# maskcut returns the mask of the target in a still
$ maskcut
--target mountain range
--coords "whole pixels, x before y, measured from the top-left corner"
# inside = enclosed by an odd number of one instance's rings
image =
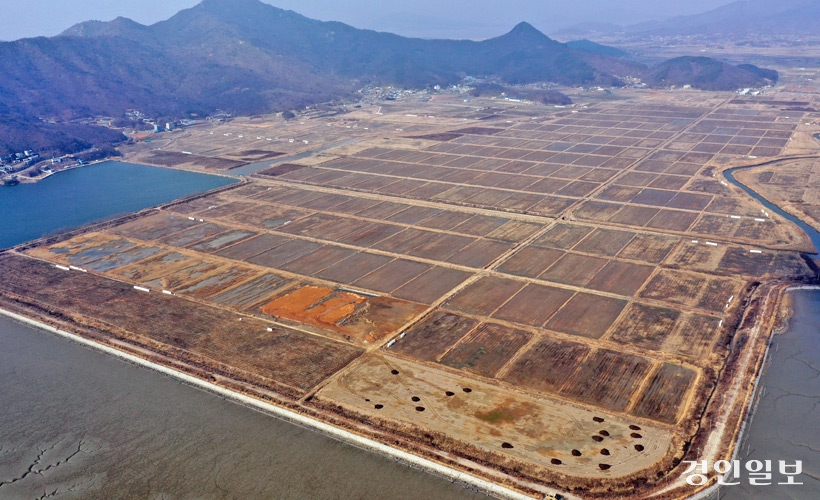
[[[726,35],[756,37],[762,35],[775,36],[815,35],[820,33],[820,3],[816,0],[739,0],[703,13],[683,16],[677,16],[660,21],[647,22],[625,26],[610,24],[599,24],[579,25],[573,28],[562,30],[562,33],[624,33],[634,35],[675,36],[698,35]]]
[[[619,85],[625,76],[643,76],[649,69],[618,56],[622,54],[591,43],[569,45],[554,41],[527,23],[521,23],[505,35],[482,41],[417,39],[352,27],[342,23],[317,21],[255,0],[205,0],[194,7],[182,11],[167,20],[148,26],[121,17],[109,22],[90,21],[73,26],[55,38],[38,37],[0,44],[0,120],[31,128],[31,137],[50,137],[54,125],[74,119],[102,115],[121,117],[127,108],[137,109],[153,118],[174,118],[209,115],[220,109],[237,114],[254,114],[298,108],[307,105],[347,97],[366,84],[393,85],[416,88],[460,82],[465,76],[492,77],[508,85],[547,81],[570,85]],[[48,149],[48,139],[27,145],[0,137],[0,156],[23,149]],[[736,67],[732,72],[743,76],[743,87],[767,80]],[[89,143],[76,127],[60,143],[82,145]],[[686,79],[686,72],[675,71],[672,76]],[[709,88],[709,79],[702,79],[702,88]],[[49,134],[41,130],[48,123]],[[673,84],[671,76],[663,85]]]

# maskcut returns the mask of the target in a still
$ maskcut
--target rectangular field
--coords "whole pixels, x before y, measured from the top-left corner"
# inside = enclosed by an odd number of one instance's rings
[[[603,335],[625,307],[627,302],[622,300],[579,292],[558,311],[546,325],[547,329],[569,334],[596,339]]]
[[[447,301],[443,306],[449,309],[482,316],[489,316],[497,309],[525,286],[523,282],[503,278],[485,277],[471,284]]]
[[[392,350],[420,359],[428,361],[437,361],[440,356],[465,335],[477,326],[479,322],[473,319],[442,311],[437,311],[405,332],[405,336],[397,341]]]
[[[22,250],[51,264],[13,255],[0,258],[10,270],[0,283],[0,292],[90,326],[110,328],[122,341],[169,352],[295,398],[321,387],[297,405],[356,426],[372,426],[388,440],[396,430],[410,447],[431,445],[465,460],[477,458],[484,467],[500,466],[532,481],[584,489],[604,478],[653,482],[687,451],[704,398],[727,359],[724,343],[756,280],[809,276],[807,265],[795,251],[801,237],[784,220],[761,216],[758,202],[721,183],[719,170],[795,144],[788,140],[800,119],[785,120],[773,109],[761,114],[733,113],[719,94],[673,103],[669,95],[617,89],[626,99],[598,98],[578,112],[490,100],[481,112],[445,92],[426,102],[407,99],[385,102],[378,114],[367,105],[342,115],[311,117],[269,126],[262,118],[238,119],[212,127],[249,127],[311,139],[310,149],[330,148],[249,176],[244,183],[62,237]],[[274,154],[246,147],[229,155],[225,145],[202,154],[257,159]],[[308,151],[295,140],[286,155]],[[486,125],[464,128],[463,122],[475,118]],[[447,103],[444,118],[428,117]],[[88,268],[64,271],[53,264]]]
[[[548,338],[544,338],[535,344],[518,358],[509,369],[503,378],[511,383],[549,393],[558,393],[581,364],[584,364],[591,351],[588,346],[578,343],[572,343]]]
[[[580,365],[573,375],[569,378],[561,391],[562,395],[581,401],[600,406],[615,411],[625,411],[633,395],[638,389],[640,384],[651,368],[650,363],[645,359],[618,352],[601,349],[591,354],[584,364]]]
[[[676,423],[686,395],[694,383],[696,375],[693,371],[684,367],[669,363],[664,363],[650,379],[648,387],[641,395],[631,413],[643,417],[671,424]]]
[[[532,334],[524,331],[493,324],[486,323],[481,325],[461,341],[445,355],[441,362],[454,368],[463,369],[487,377],[493,377],[516,352],[530,340]]]
[[[261,302],[268,297],[272,295],[278,290],[293,283],[275,274],[268,273],[241,284],[233,288],[222,291],[210,297],[210,300],[222,305],[232,307],[238,310],[245,310]]]
[[[672,309],[654,307],[638,303],[631,303],[622,318],[613,328],[610,334],[611,339],[624,344],[629,344],[644,348],[655,350],[662,350],[666,341],[673,333],[681,313]]]
[[[535,284],[528,284],[493,314],[493,317],[526,325],[542,326],[574,295],[574,291]]]

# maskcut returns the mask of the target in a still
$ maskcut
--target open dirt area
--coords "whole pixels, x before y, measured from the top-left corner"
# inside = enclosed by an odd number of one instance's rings
[[[1,256],[0,304],[68,328],[90,332],[242,382],[241,391],[269,391],[299,411],[543,498],[549,492],[645,499],[681,472],[677,465],[708,432],[701,423],[716,386],[735,383],[737,402],[746,399],[755,369],[734,371],[737,364],[753,368],[770,331],[751,328],[770,299],[759,296],[760,285],[816,281],[816,267],[800,253],[811,250],[810,240],[795,224],[764,210],[759,202],[721,180],[722,169],[783,158],[797,140],[802,155],[812,148],[803,128],[817,116],[761,102],[749,104],[731,93],[679,93],[621,89],[613,99],[575,97],[570,109],[435,93],[428,99],[391,101],[328,116],[242,118],[160,135],[155,142],[133,146],[127,159],[177,168],[241,173],[245,182],[88,228],[26,244]],[[817,224],[814,162],[792,158],[737,173],[739,179]],[[734,410],[726,418],[727,433],[743,412]]]

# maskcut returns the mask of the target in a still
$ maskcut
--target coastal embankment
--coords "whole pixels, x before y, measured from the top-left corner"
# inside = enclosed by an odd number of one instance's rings
[[[454,482],[459,483],[468,488],[499,498],[513,500],[529,500],[533,498],[514,491],[406,452],[391,447],[297,413],[222,387],[159,364],[90,340],[75,334],[56,328],[12,312],[0,309],[0,314],[18,321],[38,328],[80,344],[119,358],[134,364],[173,378],[185,384],[195,387],[301,427],[309,429],[368,451],[396,460]]]

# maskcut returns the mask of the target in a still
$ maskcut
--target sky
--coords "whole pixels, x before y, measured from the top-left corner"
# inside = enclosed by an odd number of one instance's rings
[[[481,39],[502,35],[520,21],[526,21],[548,34],[579,23],[592,22],[608,22],[624,25],[707,11],[731,2],[728,0],[415,0],[409,1],[353,0],[262,0],[278,7],[295,11],[313,19],[341,21],[356,27],[426,38],[460,38]],[[0,40],[7,41],[36,36],[54,36],[78,22],[93,20],[109,21],[119,16],[127,17],[143,24],[151,24],[170,17],[180,10],[197,5],[198,0],[0,0]]]

